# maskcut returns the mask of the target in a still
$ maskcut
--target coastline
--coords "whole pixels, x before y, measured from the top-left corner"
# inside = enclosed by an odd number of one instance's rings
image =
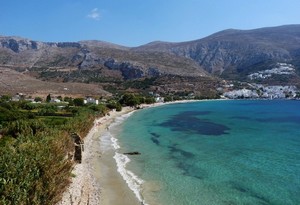
[[[59,205],[69,205],[73,204],[84,205],[88,204],[91,205],[106,205],[113,204],[117,205],[126,204],[139,205],[141,204],[127,185],[118,171],[116,163],[113,158],[115,151],[109,148],[111,145],[111,141],[107,141],[107,139],[103,139],[108,127],[114,122],[116,118],[133,111],[133,108],[125,107],[120,112],[110,111],[109,114],[103,117],[96,119],[93,126],[86,137],[84,139],[84,151],[82,154],[82,163],[75,165],[72,171],[72,178],[69,186],[62,196],[61,201],[56,204]],[[107,145],[108,149],[105,148]]]
[[[112,140],[112,136],[107,136],[108,130],[107,130],[114,122],[126,119],[129,114],[136,111],[136,109],[127,107],[120,112],[110,112],[110,115],[95,120],[94,125],[84,140],[85,144],[85,150],[83,153],[83,160],[82,164],[77,164],[72,172],[76,176],[72,178],[72,182],[67,190],[64,194],[63,199],[58,203],[59,205],[74,204],[88,204],[92,205],[97,204],[105,205],[112,204],[133,204],[131,205],[146,204],[138,200],[135,194],[128,186],[126,182],[121,175],[121,173],[118,169],[117,162],[113,159],[116,151],[113,147],[115,143]],[[218,99],[216,100],[208,100],[178,101],[167,103],[158,103],[150,105],[141,105],[140,109],[160,106],[171,104],[183,103],[202,102],[224,100],[222,99]],[[142,195],[145,195],[148,203],[149,190],[142,191]],[[112,152],[106,152],[109,148]],[[151,196],[151,190],[150,191],[150,198]],[[153,204],[158,204],[154,202]]]
[[[120,205],[128,204],[135,205],[145,204],[139,200],[137,195],[129,186],[122,175],[116,162],[114,144],[111,136],[107,136],[109,127],[115,122],[117,118],[138,110],[130,107],[123,107],[122,111],[118,112],[114,111],[110,111],[109,114],[103,117],[96,119],[93,126],[86,137],[84,139],[84,151],[82,154],[82,163],[75,165],[72,171],[72,178],[69,186],[62,196],[61,201],[56,204],[59,205],[67,205],[74,204],[83,205],[87,204],[92,205],[111,205],[109,204]],[[140,109],[149,108],[171,104],[184,103],[200,102],[205,100],[183,100],[181,101],[175,101],[164,103],[157,103],[148,105],[146,104],[140,105]]]

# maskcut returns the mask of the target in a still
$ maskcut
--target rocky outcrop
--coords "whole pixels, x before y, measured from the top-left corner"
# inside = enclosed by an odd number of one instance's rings
[[[125,155],[141,155],[141,153],[136,151],[134,152],[129,152],[123,154]]]
[[[118,70],[122,72],[122,76],[123,76],[125,80],[130,79],[134,79],[144,77],[145,75],[143,71],[143,67],[141,66],[131,64],[133,63],[127,62],[118,62],[113,59],[110,59],[103,64],[110,69],[114,70]]]
[[[2,48],[6,48],[9,49],[14,52],[17,53],[27,50],[36,50],[43,46],[43,43],[38,42],[25,39],[11,38],[0,38],[0,44]]]

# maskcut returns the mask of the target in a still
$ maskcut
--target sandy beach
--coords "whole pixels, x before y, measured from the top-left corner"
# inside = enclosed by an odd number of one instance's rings
[[[72,176],[71,183],[67,190],[63,194],[62,200],[56,205],[70,205],[74,204],[79,205],[112,205],[110,204],[118,205],[122,205],[126,204],[137,205],[141,204],[131,190],[130,190],[117,169],[116,163],[113,157],[115,153],[114,149],[111,146],[111,142],[107,139],[103,139],[103,136],[106,132],[110,124],[113,123],[116,118],[134,110],[133,108],[126,107],[120,112],[112,111],[107,115],[94,121],[94,125],[88,134],[84,139],[84,151],[82,157],[82,164],[76,164],[72,172]]]
[[[134,108],[126,107],[120,112],[112,111],[107,115],[94,121],[94,125],[88,134],[84,139],[84,151],[82,157],[82,164],[76,164],[72,172],[72,176],[71,183],[67,190],[63,194],[62,200],[56,205],[73,205],[71,204],[84,205],[88,204],[91,205],[127,205],[138,205],[142,204],[137,198],[133,192],[128,186],[118,171],[118,167],[114,158],[115,150],[112,145],[111,138],[106,135],[108,127],[116,120],[116,118],[131,112],[134,111]],[[159,106],[168,104],[194,102],[190,100],[188,101],[179,101],[167,103],[158,103],[150,105],[142,105],[141,108],[146,108]]]

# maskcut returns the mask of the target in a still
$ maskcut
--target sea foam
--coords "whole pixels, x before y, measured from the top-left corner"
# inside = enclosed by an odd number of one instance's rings
[[[130,160],[126,155],[122,154],[116,152],[114,158],[116,161],[118,169],[118,171],[126,182],[128,186],[134,193],[140,202],[142,202],[142,204],[146,205],[143,198],[141,194],[141,188],[144,181],[136,176],[134,173],[126,169],[126,165],[130,162]]]
[[[115,152],[114,158],[116,162],[118,171],[121,175],[127,184],[129,188],[133,191],[138,200],[144,205],[147,205],[144,200],[141,193],[142,188],[142,184],[145,182],[137,176],[132,172],[126,169],[126,165],[130,162],[130,158],[127,156],[123,154],[117,152],[121,147],[118,143],[118,139],[114,137],[112,133],[107,131],[106,136],[110,137],[112,147],[114,148],[116,152]],[[129,113],[116,118],[114,122],[108,128],[108,130],[111,130],[117,126],[121,124],[129,117],[134,113],[132,112]]]

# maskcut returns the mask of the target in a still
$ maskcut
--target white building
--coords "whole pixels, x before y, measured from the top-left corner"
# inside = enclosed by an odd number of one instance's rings
[[[97,100],[91,97],[87,97],[84,101],[84,104],[88,104],[89,103],[98,105],[99,104],[99,100]]]

